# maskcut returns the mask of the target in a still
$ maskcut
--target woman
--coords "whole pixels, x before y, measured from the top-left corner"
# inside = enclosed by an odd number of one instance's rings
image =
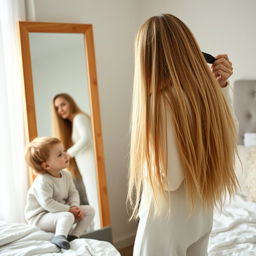
[[[89,203],[95,210],[94,228],[100,228],[99,206],[96,169],[94,155],[93,143],[91,127],[91,120],[89,115],[81,111],[72,97],[64,92],[56,95],[53,99],[53,123],[55,134],[63,143],[70,158],[74,158],[82,177]],[[73,171],[74,169],[74,161],[73,163]]]
[[[131,132],[130,170],[128,198],[133,208],[132,218],[139,216],[140,220],[137,232],[134,248],[134,256],[168,255],[175,256],[198,256],[207,255],[208,238],[212,227],[213,207],[220,202],[224,194],[233,194],[237,185],[237,181],[234,171],[234,157],[236,150],[236,130],[231,111],[228,104],[227,80],[232,73],[232,65],[225,54],[217,56],[212,66],[212,73],[208,66],[194,37],[186,25],[173,15],[164,14],[149,19],[141,27],[137,35],[135,46],[135,70],[133,104]]]

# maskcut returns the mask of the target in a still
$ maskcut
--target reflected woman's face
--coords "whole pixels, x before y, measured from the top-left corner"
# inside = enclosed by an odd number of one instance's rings
[[[71,112],[70,105],[68,101],[61,97],[59,97],[55,99],[54,104],[56,111],[59,116],[64,119],[70,119],[71,117],[72,112],[71,114]]]

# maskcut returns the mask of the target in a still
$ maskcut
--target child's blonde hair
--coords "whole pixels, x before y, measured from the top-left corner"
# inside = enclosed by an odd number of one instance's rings
[[[47,161],[49,157],[50,150],[53,145],[61,143],[61,142],[58,138],[54,137],[37,137],[31,141],[26,150],[25,158],[28,165],[32,168],[33,168],[36,173],[41,174],[46,172],[46,170],[42,167],[42,163]]]

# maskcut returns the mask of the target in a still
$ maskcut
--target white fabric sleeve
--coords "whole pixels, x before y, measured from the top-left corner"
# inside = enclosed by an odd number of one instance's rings
[[[80,205],[80,201],[79,194],[73,182],[73,179],[70,172],[66,171],[65,171],[67,174],[67,176],[69,184],[68,201],[67,203],[71,206],[78,206]]]
[[[221,89],[224,96],[228,105],[233,118],[235,123],[235,126],[238,134],[239,127],[239,123],[236,117],[234,110],[232,101],[230,95],[230,86],[228,82],[227,86]]]
[[[77,114],[74,119],[73,122],[73,129],[74,129],[78,132],[79,140],[71,147],[67,150],[68,154],[72,156],[73,157],[77,155],[81,150],[84,150],[88,148],[90,144],[90,133],[91,135],[90,129],[91,129],[89,120],[88,119],[84,114]]]
[[[65,204],[63,204],[53,199],[53,184],[52,184],[49,182],[47,182],[47,179],[40,179],[36,185],[34,192],[34,194],[37,200],[42,207],[43,208],[48,211],[51,212],[69,211],[70,206]]]

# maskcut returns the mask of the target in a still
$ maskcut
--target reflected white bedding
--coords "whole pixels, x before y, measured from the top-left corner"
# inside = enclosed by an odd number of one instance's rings
[[[256,254],[256,202],[249,201],[242,196],[236,195],[230,202],[226,202],[221,213],[221,211],[216,210],[214,214],[213,228],[210,237],[208,250],[209,256],[255,256]]]
[[[53,255],[84,256],[120,256],[120,254],[110,243],[102,241],[90,239],[77,239],[71,242],[71,249],[67,250],[59,250],[56,246],[49,242],[53,234],[51,233],[45,232],[36,227],[31,226],[26,224],[8,224],[4,222],[0,221],[0,256],[26,256]]]

